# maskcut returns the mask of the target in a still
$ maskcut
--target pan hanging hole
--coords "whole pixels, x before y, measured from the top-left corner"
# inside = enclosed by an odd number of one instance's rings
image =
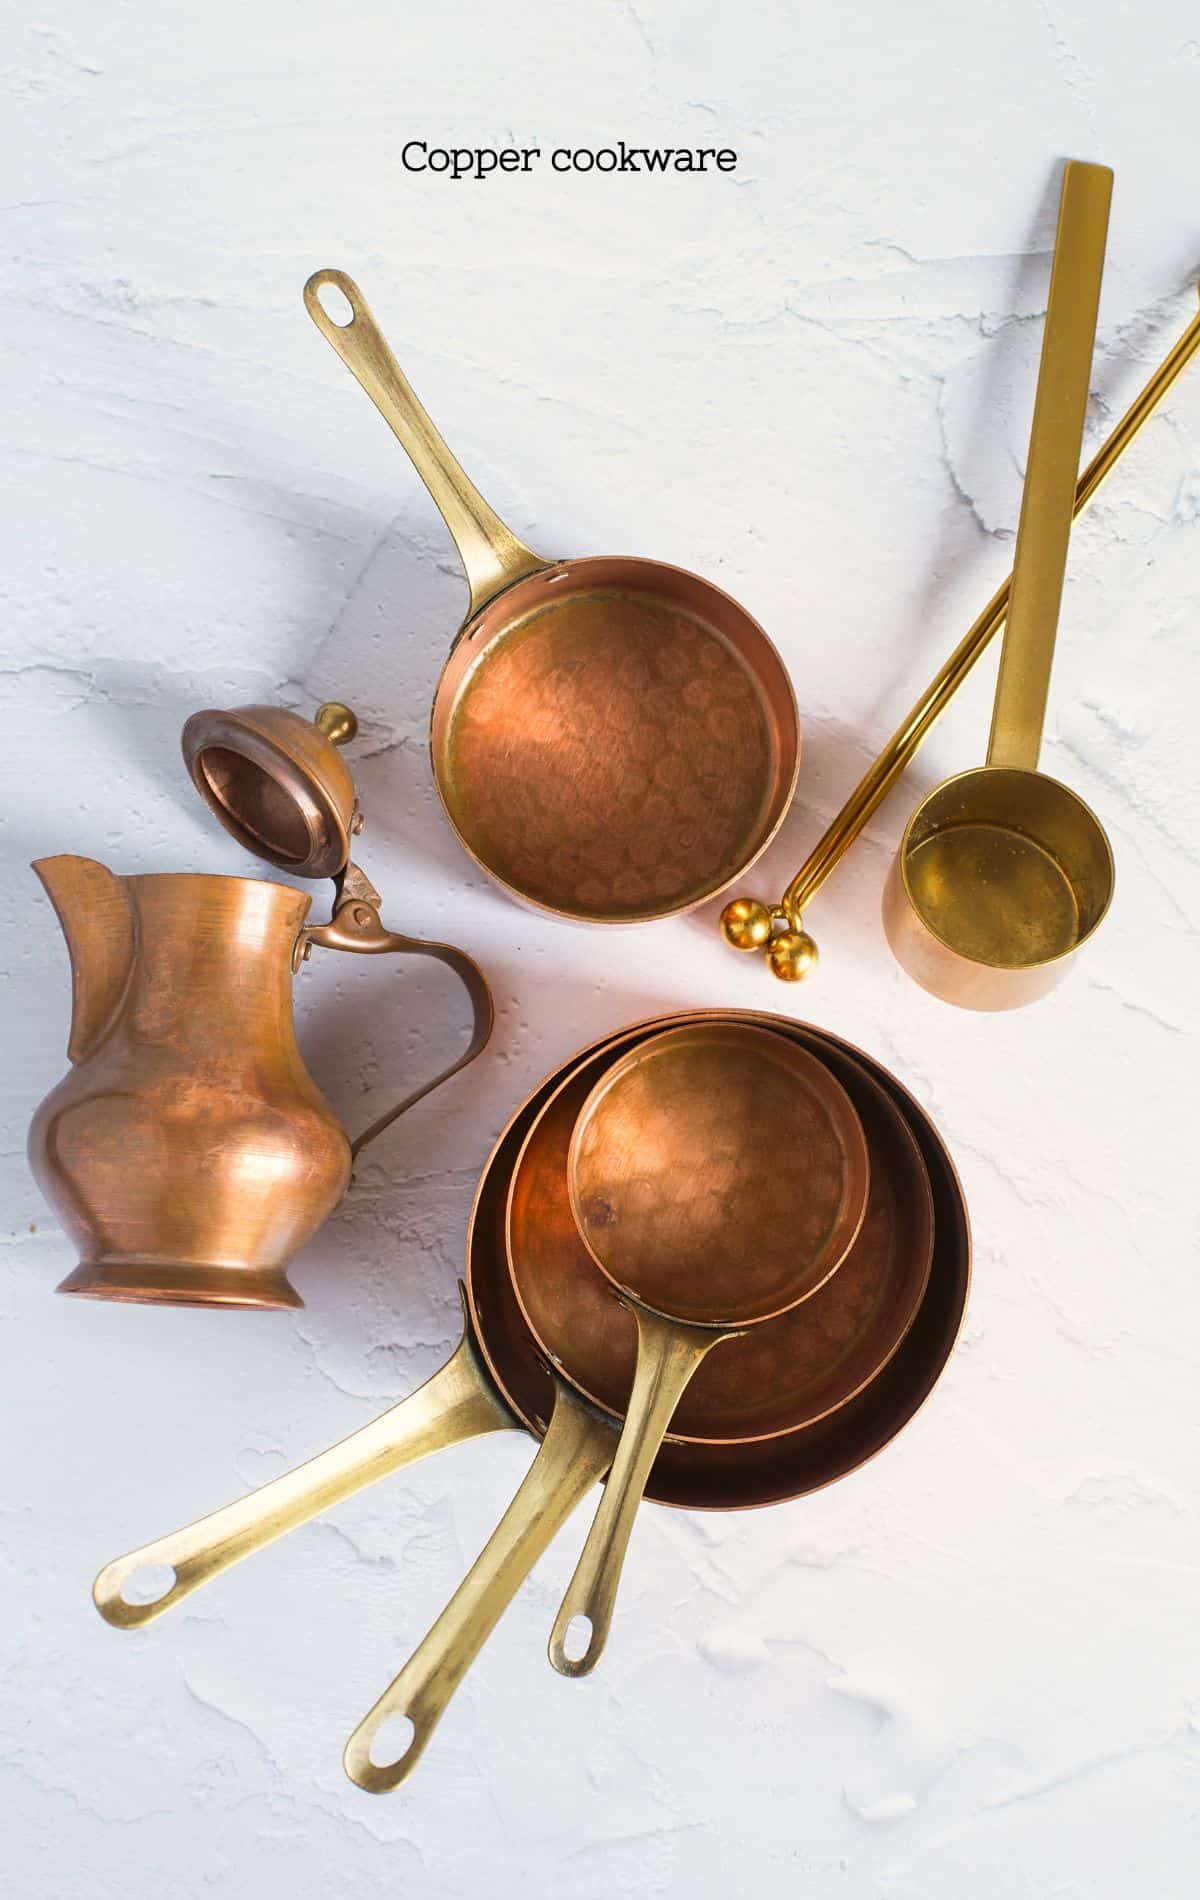
[[[590,1647],[593,1631],[591,1619],[584,1615],[580,1614],[571,1618],[564,1635],[563,1644],[563,1653],[569,1662],[579,1662],[585,1658]]]
[[[160,1563],[140,1566],[121,1586],[121,1596],[126,1603],[135,1606],[143,1606],[159,1602],[172,1590],[177,1580],[176,1571],[169,1565]]]
[[[343,291],[336,285],[325,283],[318,287],[317,295],[323,309],[330,320],[339,328],[348,328],[354,323],[354,312],[353,307]]]
[[[407,1715],[394,1714],[388,1716],[372,1736],[369,1748],[369,1758],[373,1766],[380,1769],[392,1767],[406,1756],[415,1738],[415,1726]]]

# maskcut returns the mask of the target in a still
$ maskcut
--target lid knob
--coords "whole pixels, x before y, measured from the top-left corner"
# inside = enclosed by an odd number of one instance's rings
[[[339,747],[351,743],[358,733],[358,717],[350,707],[341,702],[327,702],[318,709],[314,723],[329,741]]]

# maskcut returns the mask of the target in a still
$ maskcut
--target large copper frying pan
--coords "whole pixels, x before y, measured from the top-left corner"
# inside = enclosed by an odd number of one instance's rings
[[[467,573],[470,605],[437,687],[432,713],[431,748],[435,780],[448,817],[466,849],[511,895],[552,914],[591,922],[629,923],[689,910],[717,894],[758,858],[778,828],[794,793],[800,750],[799,717],[790,682],[774,646],[750,615],[710,582],[661,562],[622,557],[546,562],[505,527],[454,459],[403,375],[356,284],[340,270],[321,270],[304,286],[306,309],[399,438],[447,523]],[[320,301],[325,286],[341,292],[351,307],[351,320],[339,325]]]
[[[466,1336],[449,1362],[418,1391],[342,1443],[217,1513],[109,1564],[97,1578],[94,1595],[101,1614],[117,1627],[140,1627],[251,1553],[373,1482],[442,1448],[494,1430],[526,1428],[547,1441],[490,1545],[451,1605],[401,1676],[416,1733],[403,1761],[380,1768],[369,1762],[370,1715],[356,1733],[364,1744],[350,1763],[360,1784],[377,1790],[394,1786],[410,1771],[459,1679],[525,1575],[604,1466],[590,1414],[555,1382],[521,1312],[508,1271],[505,1236],[509,1181],[520,1150],[540,1109],[575,1067],[607,1047],[601,1041],[546,1080],[513,1116],[484,1168],[470,1217],[467,1262],[469,1308]],[[646,1495],[667,1504],[704,1509],[748,1508],[779,1502],[822,1488],[864,1464],[893,1439],[926,1400],[948,1359],[964,1313],[970,1274],[970,1242],[965,1205],[953,1165],[930,1119],[881,1065],[830,1035],[769,1015],[737,1011],[739,1017],[791,1034],[828,1061],[858,1065],[890,1092],[920,1147],[934,1197],[935,1243],[928,1284],[914,1323],[882,1372],[843,1407],[801,1430],[741,1444],[665,1444],[651,1475]],[[166,1564],[176,1573],[170,1588],[151,1602],[132,1602],[121,1593],[138,1571]],[[447,1645],[468,1620],[472,1642],[447,1657]],[[643,1034],[706,1012],[691,1012],[642,1024]],[[507,1551],[497,1546],[506,1526],[510,1533]],[[615,1449],[616,1426],[605,1427]]]

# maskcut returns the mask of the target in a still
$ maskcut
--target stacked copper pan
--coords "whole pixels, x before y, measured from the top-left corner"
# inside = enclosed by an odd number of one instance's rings
[[[828,1033],[778,1016],[702,1011],[638,1024],[582,1052],[541,1084],[514,1115],[483,1170],[467,1233],[465,1339],[443,1370],[371,1426],[230,1507],[107,1566],[94,1587],[99,1611],[119,1628],[143,1626],[239,1560],[350,1494],[435,1451],[492,1430],[525,1428],[543,1442],[525,1481],[486,1550],[398,1678],[355,1731],[346,1752],[347,1770],[361,1786],[382,1792],[410,1773],[456,1685],[517,1588],[577,1503],[605,1473],[616,1450],[635,1349],[634,1321],[594,1269],[570,1206],[566,1158],[579,1111],[604,1074],[632,1049],[671,1028],[714,1022],[752,1026],[808,1052],[844,1094],[862,1131],[869,1175],[863,1219],[836,1272],[802,1305],[714,1352],[686,1393],[651,1472],[645,1495],[659,1504],[709,1510],[763,1507],[798,1497],[843,1477],[890,1443],[927,1397],[949,1356],[965,1308],[971,1260],[967,1215],[957,1177],[937,1130],[900,1083],[875,1061]],[[371,1739],[394,1714],[412,1721],[412,1741],[398,1761],[372,1761]],[[122,1591],[149,1565],[171,1566],[172,1586],[152,1602],[132,1602]],[[783,1157],[783,1169],[803,1167],[803,1157]]]

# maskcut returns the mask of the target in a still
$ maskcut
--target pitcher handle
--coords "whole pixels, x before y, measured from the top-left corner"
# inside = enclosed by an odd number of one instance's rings
[[[295,968],[308,957],[312,944],[361,954],[410,953],[430,957],[448,966],[459,976],[470,997],[473,1010],[473,1030],[465,1051],[450,1065],[417,1088],[381,1116],[351,1143],[352,1159],[410,1108],[472,1062],[482,1051],[491,1037],[494,1020],[494,1006],[490,987],[481,969],[470,956],[453,946],[409,937],[386,929],[380,915],[380,898],[363,873],[351,862],[342,875],[332,918],[325,924],[304,926],[298,938],[294,960]]]

